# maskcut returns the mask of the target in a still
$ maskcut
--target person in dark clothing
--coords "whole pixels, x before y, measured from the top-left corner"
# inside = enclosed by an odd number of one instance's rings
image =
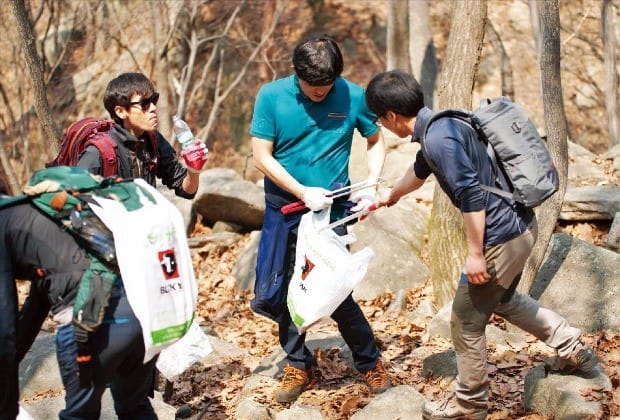
[[[479,185],[506,185],[507,181],[497,163],[490,158],[483,143],[479,141],[475,131],[468,122],[452,117],[439,119],[430,126],[424,140],[430,164],[420,149],[412,166],[395,185],[386,198],[379,200],[380,205],[393,205],[403,196],[419,188],[432,173],[436,176],[439,185],[463,215],[467,245],[467,256],[452,306],[451,333],[456,354],[458,373],[456,391],[443,401],[424,403],[423,414],[424,419],[486,419],[489,394],[489,381],[487,369],[485,327],[494,312],[556,349],[557,355],[547,361],[549,368],[570,373],[577,370],[585,372],[594,368],[598,360],[592,349],[581,340],[581,331],[569,325],[565,319],[556,313],[543,307],[535,299],[515,291],[526,261],[534,245],[536,237],[534,212],[514,201],[481,189]],[[367,106],[376,113],[381,125],[402,138],[412,136],[412,141],[421,141],[433,111],[424,106],[424,97],[420,86],[413,76],[398,70],[378,74],[368,84],[366,95]]]
[[[175,151],[162,134],[156,131],[158,120],[156,106],[159,96],[150,80],[141,73],[124,73],[109,82],[104,95],[104,106],[116,124],[111,129],[109,133],[116,143],[115,147],[118,159],[118,175],[124,178],[142,178],[152,186],[156,186],[156,178],[161,179],[162,183],[178,196],[190,199],[194,197],[199,185],[199,174],[207,159],[206,145],[197,139],[193,146],[180,152],[187,166],[180,165]],[[97,175],[103,175],[101,154],[95,146],[91,145],[86,148],[79,157],[77,166],[84,168]],[[150,136],[154,137],[155,147]]]
[[[368,184],[372,185],[379,177],[385,157],[385,145],[379,129],[375,123],[376,117],[365,106],[363,88],[341,77],[343,59],[338,45],[329,37],[319,37],[302,41],[295,47],[292,60],[295,74],[262,86],[255,101],[251,130],[254,163],[265,175],[265,216],[257,260],[257,284],[279,283],[280,296],[285,296],[295,265],[295,250],[301,214],[284,215],[279,211],[283,205],[301,199],[307,208],[314,212],[331,207],[330,217],[342,218],[345,212],[329,195],[329,189],[338,184],[342,186],[350,184],[348,167],[355,128],[366,138],[368,163]],[[389,388],[391,383],[380,357],[380,352],[370,325],[354,298],[350,294],[332,314],[345,341],[352,351],[355,366],[365,377],[371,393],[380,393]],[[278,307],[273,308],[268,315],[278,323],[280,344],[286,353],[286,365],[275,399],[279,402],[292,402],[314,382],[315,357],[305,344],[306,333],[300,334],[291,317],[283,298]],[[350,195],[348,199],[356,204],[351,211],[360,211],[375,203],[375,187],[370,186]]]
[[[74,302],[82,276],[90,266],[90,260],[86,252],[71,235],[29,203],[21,203],[0,209],[0,314],[0,416],[2,420],[15,419],[18,414],[18,365],[32,343],[50,309],[54,320],[60,324],[56,337],[57,357],[66,394],[66,408],[59,413],[60,419],[99,419],[102,393],[109,384],[111,390],[117,415],[122,419],[157,419],[148,398],[154,392],[155,370],[155,358],[143,365],[144,347],[140,325],[129,305],[120,276],[116,279],[102,325],[88,338],[93,357],[93,384],[89,387],[81,389],[78,376],[77,349],[71,322]],[[15,279],[31,280],[30,297],[19,312]],[[37,306],[35,311],[26,310],[26,305]]]

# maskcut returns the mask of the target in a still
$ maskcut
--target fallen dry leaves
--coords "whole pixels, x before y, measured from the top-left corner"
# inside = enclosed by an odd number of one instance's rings
[[[244,390],[253,371],[263,359],[279,348],[276,323],[254,313],[249,307],[252,292],[238,290],[230,274],[239,253],[248,240],[248,234],[234,246],[207,249],[194,255],[194,263],[199,284],[199,298],[198,317],[210,333],[245,350],[247,355],[220,361],[215,366],[194,366],[175,382],[168,402],[199,418],[218,419],[235,418],[237,404],[247,395],[251,395],[254,401],[275,411],[281,411],[291,405],[274,403],[273,395],[278,382],[264,379],[250,391]],[[451,347],[449,340],[436,339],[426,340],[426,325],[414,325],[405,315],[386,311],[396,296],[388,291],[372,301],[360,301],[360,306],[371,323],[387,369],[394,384],[409,384],[428,398],[443,396],[454,385],[448,380],[422,376],[422,360],[411,356],[411,352],[423,346],[430,354],[445,351]],[[552,354],[549,348],[529,335],[522,347],[516,348],[506,345],[489,345],[488,354],[491,385],[490,419],[545,419],[546,417],[533,413],[525,413],[523,407],[523,380],[528,371]],[[339,357],[339,349],[324,349],[317,352],[319,381],[313,388],[303,393],[298,402],[319,408],[326,419],[348,419],[372,400],[365,385],[361,374]],[[587,335],[588,343],[594,347],[613,385],[613,392],[607,392],[595,388],[583,391],[586,397],[603,402],[604,412],[602,418],[619,415],[620,389],[620,336],[601,333]],[[407,291],[407,312],[415,309],[431,292],[428,286]],[[324,323],[314,327],[314,332],[338,333],[335,323]],[[492,324],[505,329],[505,322],[500,318],[493,317]],[[200,227],[200,234],[209,233],[209,228]]]
[[[193,251],[193,261],[199,286],[199,294],[197,315],[207,332],[243,349],[247,355],[220,360],[216,365],[203,366],[195,365],[173,383],[167,402],[178,408],[178,414],[206,419],[226,419],[235,417],[236,409],[248,380],[261,361],[279,347],[276,323],[254,313],[248,305],[252,295],[251,291],[239,290],[231,273],[240,251],[250,239],[248,234],[232,246],[206,247]],[[440,398],[454,386],[449,380],[422,376],[422,360],[411,356],[411,352],[422,347],[430,354],[446,351],[452,346],[449,340],[435,338],[428,341],[426,326],[413,324],[405,315],[386,311],[396,296],[388,291],[371,301],[360,301],[360,306],[372,325],[386,367],[394,384],[409,384],[427,398]],[[522,348],[490,344],[488,345],[489,372],[491,383],[490,420],[515,419],[539,420],[547,417],[523,411],[523,380],[528,371],[552,354],[549,348],[529,334]],[[348,419],[372,400],[360,374],[344,360],[339,357],[339,349],[325,349],[317,352],[319,382],[299,398],[299,402],[319,408],[326,419]],[[612,392],[595,387],[582,390],[582,395],[588,399],[602,402],[603,411],[599,418],[612,418],[620,415],[620,336],[600,332],[586,336],[589,344],[594,347],[612,383]],[[273,396],[278,382],[265,380],[251,390],[253,400],[275,411],[280,411],[291,406],[274,403]],[[590,242],[604,241],[604,230],[597,225],[584,223],[559,227]],[[431,294],[430,285],[407,291],[405,313],[414,310],[420,302]],[[313,332],[339,333],[334,322],[321,324],[313,328]],[[28,282],[18,281],[18,293],[22,302],[28,291]],[[506,323],[500,317],[493,317],[491,321],[497,327],[506,329]],[[209,234],[211,229],[198,225],[195,234]],[[44,392],[32,399],[46,398],[52,395]],[[44,328],[53,333],[53,325],[47,322]],[[166,385],[161,381],[160,390],[164,391]]]

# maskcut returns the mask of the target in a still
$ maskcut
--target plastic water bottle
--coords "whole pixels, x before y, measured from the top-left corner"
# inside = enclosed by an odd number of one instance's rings
[[[78,234],[81,239],[85,242],[88,249],[92,251],[105,262],[117,265],[115,246],[113,234],[101,221],[97,216],[90,211],[81,212],[75,209],[70,212],[69,218],[73,231]]]
[[[188,124],[177,115],[173,116],[173,124],[174,132],[180,144],[183,149],[190,147],[194,143],[195,139],[193,134]]]

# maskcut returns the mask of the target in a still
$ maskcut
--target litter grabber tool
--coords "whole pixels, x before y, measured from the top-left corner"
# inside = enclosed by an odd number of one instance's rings
[[[370,182],[364,181],[360,182],[341,188],[332,191],[326,196],[334,199],[348,195],[355,191],[361,190],[366,188],[379,185],[383,181],[380,177],[376,182]],[[300,200],[293,202],[286,205],[281,208],[281,214],[289,214],[304,210],[307,208],[303,200]]]
[[[324,226],[318,229],[319,232],[326,229],[331,229],[338,226],[346,223],[357,218],[362,218],[366,216],[371,212],[378,208],[376,204],[373,204],[367,208],[357,212],[353,213],[350,215],[336,221],[326,226]]]

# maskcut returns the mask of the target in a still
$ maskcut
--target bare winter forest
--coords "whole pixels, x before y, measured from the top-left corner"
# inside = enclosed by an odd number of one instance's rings
[[[548,47],[538,20],[532,17],[540,9],[536,0],[491,0],[486,3],[486,23],[480,56],[456,60],[447,54],[451,31],[459,22],[452,17],[454,4],[474,8],[480,1],[366,0],[5,0],[0,7],[0,177],[14,193],[19,193],[33,172],[55,156],[63,129],[74,120],[90,115],[107,117],[101,100],[108,81],[124,71],[141,71],[153,80],[161,96],[157,106],[161,131],[173,142],[171,124],[174,113],[183,116],[210,148],[209,167],[230,167],[252,181],[260,179],[250,160],[249,125],[255,96],[262,83],[291,74],[291,52],[296,43],[311,34],[330,34],[342,46],[345,62],[343,76],[364,86],[374,74],[389,68],[404,68],[420,78],[430,105],[451,103],[441,85],[442,74],[459,75],[459,68],[471,67],[475,73],[470,106],[475,108],[480,98],[508,95],[524,106],[541,132],[553,140],[557,127],[546,127],[539,59]],[[559,2],[560,69],[562,101],[553,105],[565,114],[568,139],[599,155],[620,143],[617,60],[620,31],[618,3],[607,0],[563,0]],[[186,406],[204,418],[234,418],[236,396],[257,364],[278,346],[276,324],[253,314],[248,305],[252,293],[236,289],[230,274],[239,253],[248,240],[248,235],[234,246],[199,253],[194,263],[200,285],[199,316],[214,334],[248,351],[251,358],[190,371],[176,384],[168,402],[176,407]],[[381,346],[396,383],[412,385],[427,397],[445,392],[446,383],[422,377],[420,364],[407,358],[408,352],[423,345],[424,326],[413,325],[403,316],[384,317],[386,310],[395,297],[391,292],[360,304],[382,341]],[[330,386],[305,394],[302,402],[319,407],[326,418],[347,419],[371,400],[353,369],[329,351],[318,356]],[[522,409],[522,377],[547,354],[534,343],[513,354],[490,354],[496,369],[492,418],[546,418]],[[592,397],[604,401],[605,415],[619,415],[620,337],[603,332],[588,335],[614,385],[614,392]],[[608,223],[557,224],[557,229],[597,244],[610,228]],[[407,307],[413,308],[433,291],[430,285],[407,292]],[[257,394],[256,400],[279,411],[267,388]],[[618,185],[618,171],[601,161],[610,183]],[[451,344],[437,341],[427,344],[430,351],[443,351]],[[194,234],[210,233],[210,227],[197,224]]]

